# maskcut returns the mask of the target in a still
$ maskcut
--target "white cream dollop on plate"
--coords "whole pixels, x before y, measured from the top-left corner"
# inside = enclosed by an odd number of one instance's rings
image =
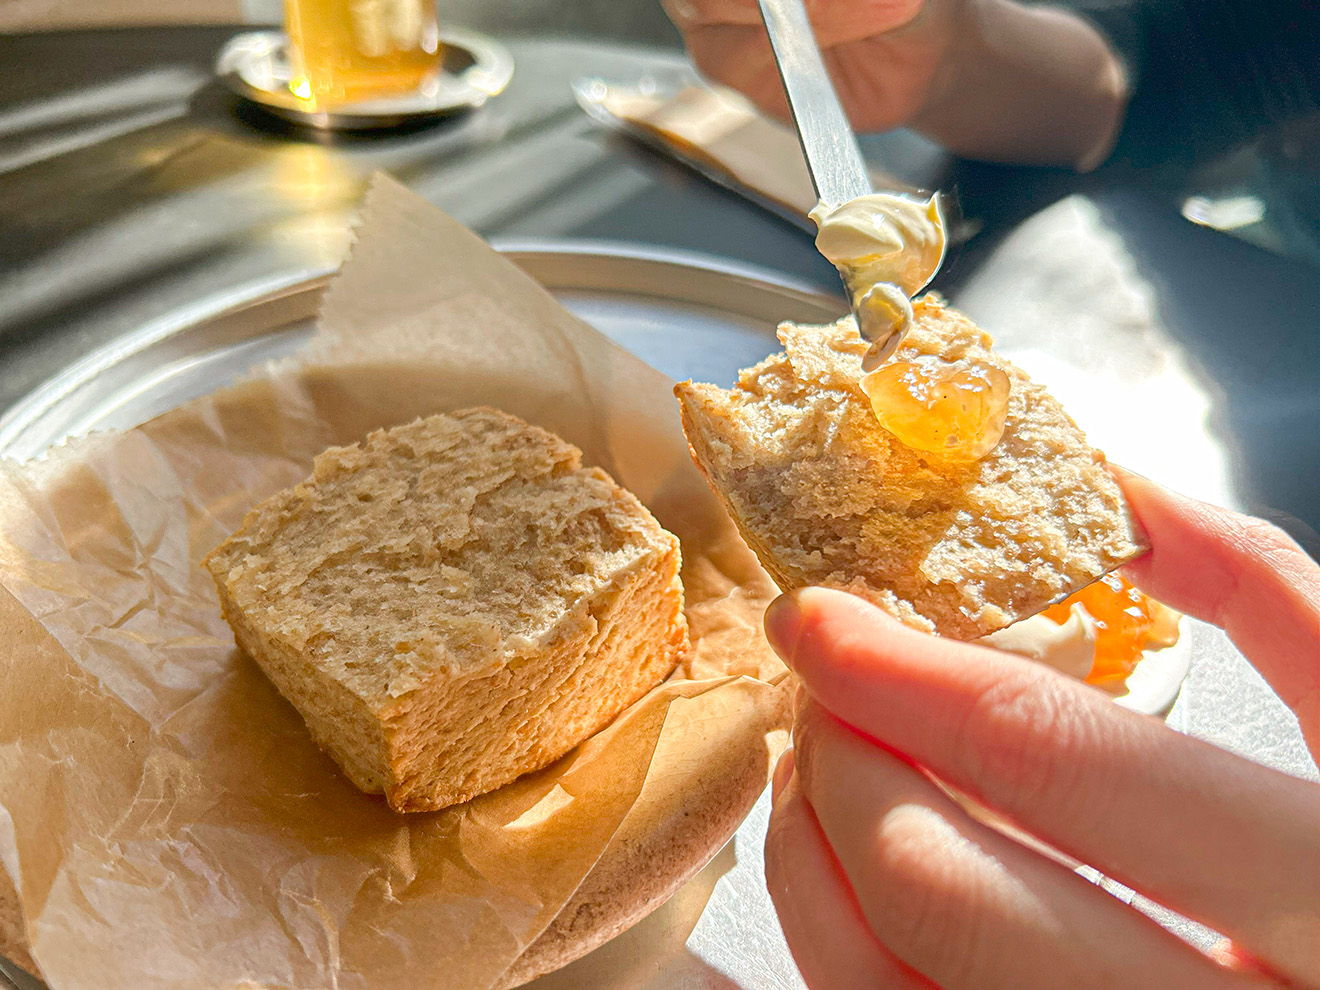
[[[1068,622],[1060,625],[1042,615],[1032,616],[980,639],[977,643],[1044,663],[1078,679],[1085,679],[1093,664],[1096,632],[1094,622],[1080,605],[1073,605]],[[1115,692],[1115,703],[1134,711],[1155,715],[1164,714],[1171,708],[1190,669],[1191,658],[1190,637],[1185,627],[1172,645],[1147,651],[1123,684],[1121,693]]]
[[[1019,621],[978,640],[980,644],[1016,654],[1049,665],[1076,679],[1085,679],[1090,672],[1094,662],[1096,631],[1094,621],[1080,605],[1072,605],[1068,622],[1061,625],[1043,615],[1038,614]]]

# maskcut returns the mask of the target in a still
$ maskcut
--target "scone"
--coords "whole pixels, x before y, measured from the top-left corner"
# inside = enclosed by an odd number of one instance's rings
[[[314,739],[364,792],[382,792],[396,811],[426,811],[459,803],[552,763],[668,676],[687,648],[678,541],[630,494],[599,469],[582,468],[580,450],[548,432],[491,408],[472,408],[373,433],[361,444],[328,450],[317,457],[309,479],[260,503],[206,560],[236,639],[303,716]]]
[[[825,327],[783,325],[778,334],[786,350],[745,371],[732,391],[687,381],[675,389],[692,455],[769,573],[785,591],[810,584],[840,588],[859,594],[914,627],[960,639],[975,639],[1047,607],[1142,553],[1148,545],[1103,460],[1054,398],[990,349],[989,335],[929,295],[914,304],[915,321],[894,361],[978,362],[1007,374],[1009,390],[1003,437],[987,454],[969,461],[950,460],[906,446],[881,427],[860,384],[865,347],[851,318]]]

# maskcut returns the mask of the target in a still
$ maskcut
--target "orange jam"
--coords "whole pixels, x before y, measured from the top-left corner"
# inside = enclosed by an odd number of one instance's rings
[[[880,425],[907,447],[960,459],[977,459],[987,454],[1000,440],[1004,430],[1010,384],[1006,373],[985,364],[970,361],[957,364],[917,362],[891,362],[864,376],[861,382]]]
[[[1177,613],[1140,592],[1122,577],[1110,574],[1089,585],[1063,601],[1048,608],[1042,614],[1061,626],[1069,620],[1072,605],[1079,604],[1094,622],[1096,633],[1094,665],[1086,680],[1090,683],[1103,683],[1126,678],[1136,666],[1145,650],[1170,646],[1177,640]]]

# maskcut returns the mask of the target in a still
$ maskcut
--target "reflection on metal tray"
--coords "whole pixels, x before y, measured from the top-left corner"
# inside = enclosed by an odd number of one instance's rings
[[[846,311],[845,302],[753,266],[674,251],[638,250],[620,245],[579,241],[567,244],[504,244],[504,253],[545,286],[572,312],[658,369],[677,379],[696,377],[729,384],[741,369],[774,350],[774,330],[779,321],[827,322]],[[287,282],[250,284],[195,303],[143,328],[88,356],[11,407],[0,419],[0,455],[22,461],[39,455],[54,443],[98,429],[131,427],[182,403],[230,383],[258,364],[290,353],[308,337],[329,272]]]

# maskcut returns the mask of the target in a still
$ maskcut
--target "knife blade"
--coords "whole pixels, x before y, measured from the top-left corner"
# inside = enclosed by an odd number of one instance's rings
[[[817,195],[823,205],[831,209],[874,190],[851,126],[843,110],[816,42],[803,0],[758,0],[797,131]]]

